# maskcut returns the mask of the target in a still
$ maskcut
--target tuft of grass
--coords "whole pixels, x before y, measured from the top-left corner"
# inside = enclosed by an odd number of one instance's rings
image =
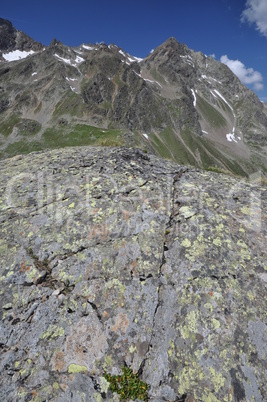
[[[111,392],[115,392],[120,396],[119,400],[123,401],[139,399],[139,400],[148,401],[148,395],[147,393],[150,387],[150,386],[143,381],[138,378],[138,373],[134,374],[130,368],[126,367],[121,367],[122,375],[117,375],[112,376],[111,374],[105,373],[104,378],[110,383],[109,388]]]
[[[209,166],[204,170],[210,171],[215,173],[219,173],[220,175],[220,173],[228,175],[233,175],[230,172],[225,169],[221,168],[217,166]]]

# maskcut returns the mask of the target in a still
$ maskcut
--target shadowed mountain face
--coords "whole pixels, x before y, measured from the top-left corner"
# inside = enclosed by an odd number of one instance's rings
[[[259,170],[267,172],[267,123],[266,110],[255,94],[240,83],[239,79],[223,64],[199,52],[195,52],[171,38],[153,51],[149,56],[142,60],[130,55],[115,45],[87,44],[73,49],[55,40],[45,48],[14,28],[8,21],[0,20],[0,28],[4,33],[1,47],[2,57],[0,64],[0,152],[1,158],[42,149],[78,145],[114,145],[135,146],[183,164],[228,171],[241,175],[248,175]]]
[[[44,46],[40,43],[36,42],[23,32],[18,30],[14,27],[10,21],[0,18],[0,52],[5,53],[15,51],[15,50],[26,51],[35,50],[33,51],[41,50]]]

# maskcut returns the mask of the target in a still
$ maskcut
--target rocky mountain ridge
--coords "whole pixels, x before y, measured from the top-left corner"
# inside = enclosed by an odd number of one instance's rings
[[[267,120],[266,109],[253,92],[247,89],[225,65],[199,52],[195,52],[171,37],[143,60],[128,54],[116,45],[96,44],[86,44],[72,48],[55,40],[46,48],[40,47],[26,58],[10,61],[5,60],[0,63],[0,150],[2,158],[17,154],[46,148],[77,145],[113,145],[136,146],[180,163],[207,168],[222,170],[245,176],[260,170],[265,174],[267,167]]]

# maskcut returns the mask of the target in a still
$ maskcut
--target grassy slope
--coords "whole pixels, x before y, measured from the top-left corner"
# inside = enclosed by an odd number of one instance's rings
[[[35,151],[43,150],[48,148],[52,149],[70,146],[86,145],[105,146],[125,146],[122,133],[120,130],[107,130],[83,124],[78,124],[72,128],[60,127],[48,128],[43,134],[40,139],[32,133],[29,139],[29,134],[20,130],[18,136],[9,140],[10,141],[4,143],[7,145],[0,151],[0,158],[12,157],[17,154],[23,154]],[[5,124],[5,132],[7,136],[10,135],[14,126]],[[13,122],[15,126],[19,121],[18,117]]]

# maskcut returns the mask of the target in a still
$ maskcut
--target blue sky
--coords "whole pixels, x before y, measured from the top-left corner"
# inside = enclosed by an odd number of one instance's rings
[[[153,49],[172,36],[192,49],[211,55],[227,64],[249,88],[254,90],[261,100],[267,101],[267,0],[137,0],[133,1],[121,0],[114,1],[110,0],[83,1],[57,0],[36,1],[26,0],[11,0],[2,2],[0,17],[9,19],[17,29],[22,30],[34,39],[47,45],[55,38],[70,46],[79,45],[83,43],[94,43],[103,41],[107,44],[114,43],[132,55],[144,58]]]

